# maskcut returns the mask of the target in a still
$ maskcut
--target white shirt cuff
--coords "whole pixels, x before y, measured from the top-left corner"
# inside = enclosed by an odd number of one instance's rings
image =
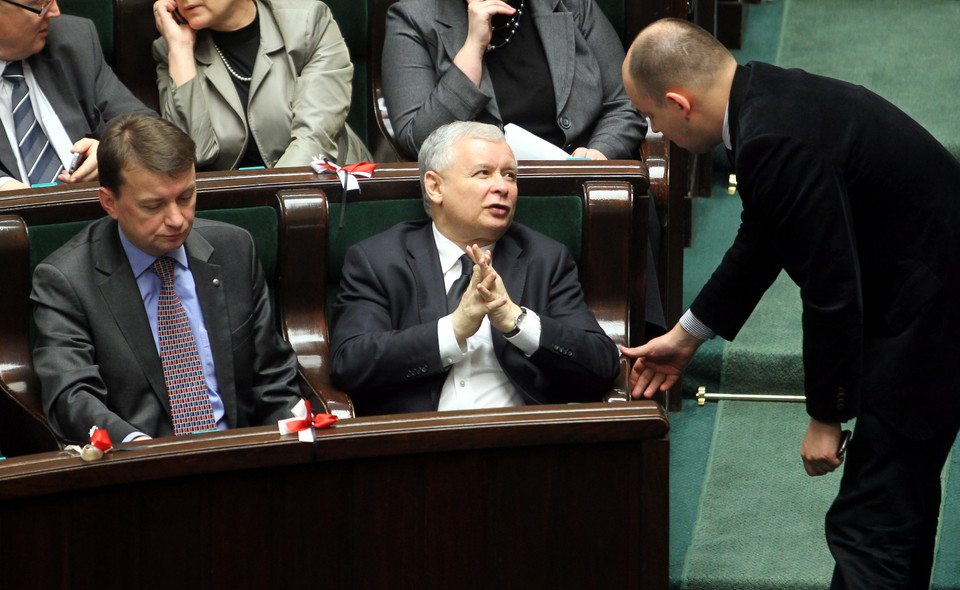
[[[134,431],[126,436],[122,441],[124,443],[130,442],[136,438],[142,436],[147,436],[146,434],[138,431]]]
[[[688,309],[679,320],[680,326],[693,336],[702,340],[709,340],[714,338],[718,334],[702,322]]]
[[[464,350],[459,347],[452,324],[452,314],[439,318],[437,325],[440,358],[444,367],[452,365],[464,359],[466,355]]]
[[[519,349],[528,357],[535,353],[539,347],[540,343],[542,328],[539,316],[531,310],[527,309],[522,329],[514,336],[506,339]]]

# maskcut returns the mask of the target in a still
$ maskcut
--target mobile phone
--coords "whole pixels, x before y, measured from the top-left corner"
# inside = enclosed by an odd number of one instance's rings
[[[173,12],[173,17],[176,23],[180,25],[187,24],[188,21],[180,13],[177,7]]]
[[[67,169],[67,174],[73,174],[76,170],[80,163],[81,155],[78,151],[77,153],[72,153],[71,161]]]
[[[844,430],[842,433],[841,438],[836,455],[838,459],[843,459],[850,439],[853,433],[849,430]]]

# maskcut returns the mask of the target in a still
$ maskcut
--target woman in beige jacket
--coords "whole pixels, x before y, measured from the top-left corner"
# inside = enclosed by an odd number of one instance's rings
[[[370,154],[357,135],[345,123],[350,104],[353,68],[348,50],[327,5],[313,0],[158,0],[154,5],[155,22],[162,36],[153,43],[162,115],[190,134],[197,144],[197,161],[199,170],[218,170],[254,166],[279,167],[308,165],[313,156],[324,156],[341,165],[370,159]]]

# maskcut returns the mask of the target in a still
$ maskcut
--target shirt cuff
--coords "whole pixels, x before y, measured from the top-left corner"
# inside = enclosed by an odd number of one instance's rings
[[[443,368],[452,365],[462,360],[466,356],[465,351],[460,348],[452,325],[452,314],[439,318],[437,325],[437,330],[440,356]]]
[[[679,325],[691,335],[702,340],[709,340],[714,338],[718,334],[702,322],[688,309],[679,320]]]
[[[134,431],[126,436],[122,441],[124,443],[130,442],[136,438],[142,436],[149,436],[144,433],[138,431]]]
[[[526,314],[522,329],[515,336],[507,338],[508,341],[519,349],[528,357],[532,355],[538,350],[540,343],[542,328],[539,316],[531,310],[526,308]]]

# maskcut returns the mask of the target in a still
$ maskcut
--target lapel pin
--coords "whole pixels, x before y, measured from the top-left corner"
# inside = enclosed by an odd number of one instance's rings
[[[214,278],[212,282],[215,287],[219,287],[220,286],[220,282],[219,278]]]

